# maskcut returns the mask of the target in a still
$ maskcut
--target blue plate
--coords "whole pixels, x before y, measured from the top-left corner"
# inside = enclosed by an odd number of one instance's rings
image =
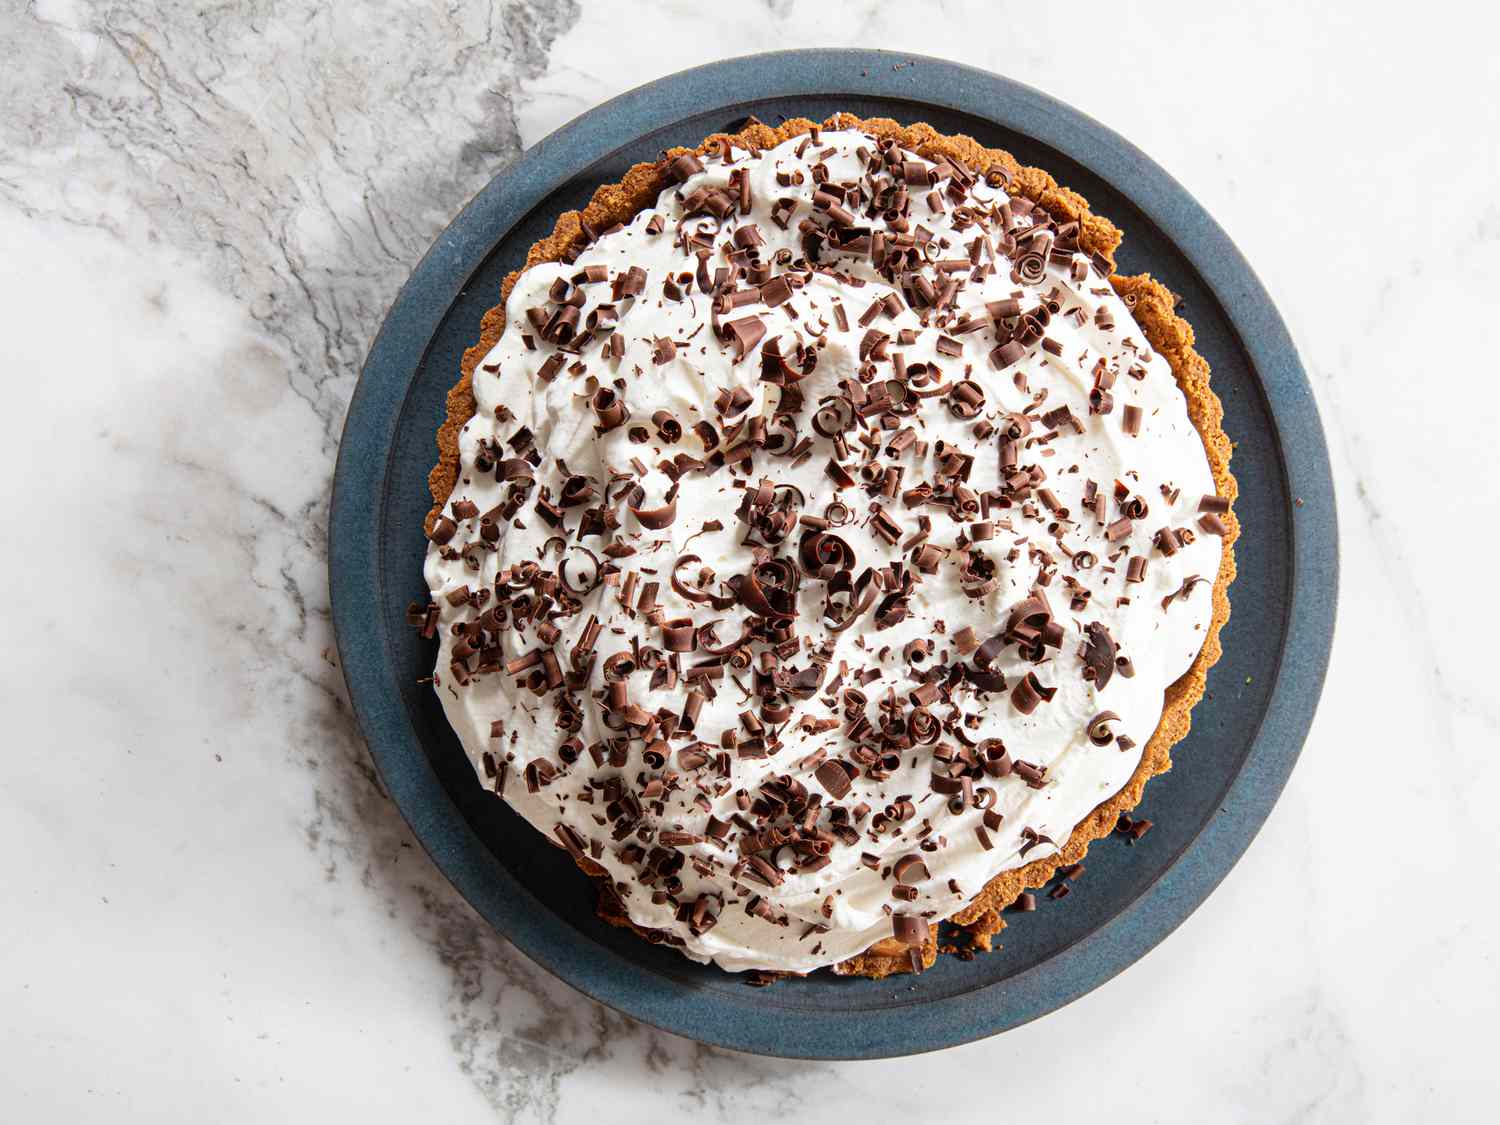
[[[522,951],[571,985],[632,1017],[697,1040],[751,1052],[802,1058],[875,1058],[932,1050],[992,1035],[1046,1014],[1098,986],[1159,943],[1209,894],[1247,847],[1281,791],[1300,750],[1321,690],[1331,642],[1337,587],[1336,518],[1326,445],[1310,389],[1285,326],[1257,278],[1226,235],[1178,183],[1119,136],[1057,101],[997,75],[941,61],[874,51],[817,50],[775,53],[715,63],[652,83],[591,111],[539,143],[493,180],[436,241],[403,288],[372,347],[349,410],[334,478],[329,577],[340,653],[355,712],[387,788],[431,857],[475,908]],[[1173,751],[1179,768],[1149,785],[1143,809],[1157,827],[1134,846],[1102,840],[1089,852],[1087,877],[1069,898],[1012,919],[1000,951],[965,962],[949,957],[918,977],[850,981],[823,973],[761,989],[595,920],[593,888],[567,857],[479,786],[430,688],[417,682],[431,671],[433,652],[404,622],[405,605],[424,596],[422,520],[430,504],[426,483],[447,392],[505,276],[565,209],[582,207],[596,187],[673,144],[692,144],[751,115],[772,123],[788,116],[823,117],[841,110],[965,133],[1051,172],[1127,232],[1119,260],[1123,273],[1149,271],[1181,295],[1225,409],[1243,526],[1225,650],[1187,740]]]

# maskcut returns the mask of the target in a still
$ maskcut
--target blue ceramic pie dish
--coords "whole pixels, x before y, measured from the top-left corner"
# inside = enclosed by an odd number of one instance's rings
[[[1330,650],[1337,592],[1337,523],[1326,447],[1310,388],[1283,321],[1244,258],[1197,202],[1150,159],[1108,129],[1041,93],[996,75],[939,60],[874,51],[814,49],[723,61],[657,81],[592,110],[533,147],[492,181],[446,229],[413,272],[374,342],[349,409],[333,484],[329,576],[340,654],[356,716],[387,789],[431,857],[469,902],[523,952],[574,987],[636,1019],[700,1041],[757,1053],[804,1058],[876,1058],[937,1049],[1001,1032],[1059,1008],[1123,970],[1167,936],[1216,886],[1254,838],[1296,762],[1321,690]],[[448,392],[503,279],[564,210],[583,206],[596,188],[674,144],[693,144],[752,115],[769,123],[797,115],[820,120],[835,111],[929,123],[943,133],[965,133],[1050,172],[1126,232],[1118,259],[1122,273],[1149,272],[1183,296],[1233,440],[1242,535],[1224,650],[1171,772],[1151,783],[1140,811],[1156,828],[1130,847],[1115,839],[1095,843],[1075,894],[1011,921],[1000,951],[965,961],[947,956],[921,975],[872,980],[816,974],[762,989],[596,920],[593,887],[570,860],[480,786],[429,685],[434,650],[404,622],[407,603],[425,598],[422,521],[430,505],[426,481]]]

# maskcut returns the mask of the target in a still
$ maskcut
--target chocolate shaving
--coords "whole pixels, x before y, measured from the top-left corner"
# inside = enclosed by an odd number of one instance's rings
[[[1164,611],[1169,607],[1172,602],[1177,599],[1186,600],[1198,583],[1206,581],[1203,577],[1198,575],[1190,575],[1185,578],[1179,588],[1163,598],[1161,604]]]

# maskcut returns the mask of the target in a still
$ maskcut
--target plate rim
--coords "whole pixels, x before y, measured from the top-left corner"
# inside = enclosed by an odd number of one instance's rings
[[[1315,400],[1287,327],[1249,263],[1201,205],[1154,161],[1106,126],[1034,88],[976,67],[902,52],[817,48],[746,55],[714,62],[655,80],[592,108],[526,150],[475,195],[418,262],[392,304],[371,346],[346,414],[331,490],[328,557],[332,618],[352,711],[389,796],[439,870],[491,926],[532,960],[582,993],[644,1023],[709,1044],[763,1055],[822,1060],[895,1057],[946,1048],[1001,1033],[1064,1006],[1122,972],[1175,930],[1232,869],[1259,831],[1297,762],[1320,697],[1331,651],[1338,591],[1338,532],[1331,466]],[[1275,428],[1289,492],[1290,595],[1275,687],[1245,760],[1225,791],[1223,810],[1190,839],[1144,893],[1082,940],[1022,974],[962,994],[860,1015],[845,1026],[789,1008],[751,1022],[710,1020],[707,1009],[727,1002],[719,990],[707,1000],[682,984],[643,997],[637,977],[613,978],[604,949],[582,934],[559,934],[557,922],[528,916],[529,892],[496,900],[493,883],[498,864],[444,792],[396,693],[385,691],[384,626],[368,611],[384,588],[383,562],[369,549],[382,535],[383,491],[411,381],[442,319],[500,237],[569,178],[561,171],[589,167],[634,138],[704,112],[725,112],[762,98],[842,95],[901,99],[968,113],[1052,147],[1116,188],[1163,233],[1214,294],[1255,371]],[[1004,1009],[981,1002],[1000,983],[1024,995]],[[1294,498],[1327,518],[1298,518]]]

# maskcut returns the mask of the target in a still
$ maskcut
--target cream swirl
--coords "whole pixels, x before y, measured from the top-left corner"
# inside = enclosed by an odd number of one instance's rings
[[[911,942],[971,900],[994,875],[1045,855],[1129,779],[1162,714],[1164,690],[1189,667],[1205,640],[1222,543],[1198,525],[1200,498],[1215,491],[1207,457],[1173,376],[1070,230],[951,163],[937,164],[849,130],[671,164],[678,181],[627,225],[600,234],[570,263],[541,263],[522,273],[509,297],[503,335],[473,374],[477,413],[460,434],[460,473],[427,555],[428,625],[440,640],[434,686],[479,776],[539,830],[604,871],[633,923],[728,969],[810,970],[840,961],[895,933]]]

